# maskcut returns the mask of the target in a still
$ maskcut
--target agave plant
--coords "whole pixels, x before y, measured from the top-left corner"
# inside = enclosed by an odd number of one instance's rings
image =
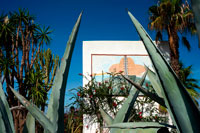
[[[107,127],[111,128],[110,132],[130,132],[131,130],[137,132],[154,132],[158,131],[158,129],[162,127],[166,127],[177,128],[179,132],[200,132],[200,127],[197,125],[200,121],[200,114],[199,110],[181,82],[177,77],[175,73],[167,62],[164,58],[161,53],[145,30],[130,12],[128,10],[128,14],[136,28],[137,31],[140,36],[149,55],[153,65],[155,69],[155,73],[146,67],[148,76],[154,89],[157,94],[152,93],[142,87],[142,81],[139,83],[135,83],[131,81],[131,80],[124,76],[125,79],[145,95],[149,97],[168,109],[168,113],[169,112],[175,125],[175,127],[171,125],[160,123],[155,123],[153,122],[149,123],[145,122],[133,123],[127,122],[127,118],[130,113],[128,110],[133,107],[134,102],[137,97],[138,92],[130,92],[129,96],[119,111],[114,119],[107,113],[102,109],[100,109],[102,115],[108,126]],[[145,75],[142,79],[144,80]]]
[[[199,132],[200,130],[200,126],[199,128],[198,123],[200,123],[200,113],[198,108],[188,93],[186,89],[179,79],[177,77],[175,73],[172,69],[171,67],[164,58],[161,53],[155,45],[151,38],[150,37],[146,32],[142,26],[128,10],[128,13],[132,21],[135,26],[138,33],[140,37],[143,42],[146,49],[152,61],[152,63],[156,71],[157,76],[161,86],[161,92],[164,99],[165,103],[172,118],[174,123],[180,132]]]
[[[174,128],[176,127],[167,124],[155,122],[128,122],[128,118],[130,117],[131,111],[135,103],[140,91],[138,88],[138,90],[133,87],[135,86],[133,86],[128,97],[124,102],[122,106],[118,112],[114,119],[104,110],[101,107],[100,110],[101,114],[104,120],[107,124],[107,127],[109,127],[111,133],[122,132],[156,132],[162,127],[170,127]],[[145,80],[145,78],[148,72],[148,69],[138,83],[139,85],[140,83],[141,87]],[[126,77],[123,78],[127,79]],[[131,82],[128,83],[132,83],[132,80]],[[142,128],[146,127],[145,128],[145,129]],[[149,93],[151,92],[146,92]]]
[[[77,35],[81,20],[82,12],[81,12],[69,38],[65,52],[63,57],[61,61],[61,65],[59,69],[57,70],[53,86],[50,100],[48,106],[47,114],[46,115],[35,105],[31,102],[27,100],[16,91],[13,88],[12,90],[14,94],[18,99],[25,107],[29,112],[30,114],[27,115],[27,120],[25,128],[24,127],[25,133],[28,129],[28,132],[35,132],[34,124],[32,123],[35,123],[35,118],[42,125],[45,130],[45,132],[53,133],[58,132],[64,132],[64,102],[65,92],[67,80],[70,64],[71,59]],[[0,86],[0,117],[0,121],[2,128],[0,128],[0,131],[4,132],[13,133],[14,131],[12,116],[7,103],[6,100],[4,93],[2,89],[2,86]]]
[[[1,132],[13,133],[14,131],[14,126],[13,119],[10,109],[9,111],[9,106],[7,101],[6,98],[6,97],[2,88],[2,84],[0,82],[0,128],[1,126],[0,131]]]

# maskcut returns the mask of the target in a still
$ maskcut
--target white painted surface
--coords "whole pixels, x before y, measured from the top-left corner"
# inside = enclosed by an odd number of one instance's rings
[[[94,54],[109,54],[126,55],[130,55],[132,54],[145,55],[143,54],[147,55],[147,53],[143,44],[141,41],[83,41],[83,73],[86,77],[87,76],[91,74],[91,55]],[[83,79],[83,86],[86,82],[87,84],[87,80]]]

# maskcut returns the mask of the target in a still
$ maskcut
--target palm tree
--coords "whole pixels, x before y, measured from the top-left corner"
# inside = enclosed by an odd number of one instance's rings
[[[39,67],[40,66],[36,66],[35,70],[33,69],[30,70],[28,75],[27,76],[25,80],[26,86],[28,89],[29,87],[28,94],[29,92],[28,96],[29,98],[27,99],[32,99],[32,102],[39,107],[40,107],[46,102],[47,92],[45,88],[46,88],[46,86],[44,82],[45,78],[44,73]]]
[[[48,35],[50,34],[54,31],[50,30],[50,29],[49,25],[48,27],[43,26],[42,28],[38,26],[35,34],[36,37],[38,42],[39,42],[38,46],[38,50],[36,54],[34,59],[31,61],[31,66],[30,67],[31,69],[40,51],[40,47],[44,44],[49,45],[51,40],[52,40],[50,36]]]
[[[152,30],[157,30],[156,41],[161,40],[162,40],[162,36],[161,32],[166,30],[168,37],[169,47],[171,52],[170,54],[171,62],[171,66],[178,76],[179,74],[180,69],[179,60],[179,39],[178,32],[182,34],[184,32],[190,31],[188,32],[195,33],[195,26],[193,16],[193,14],[186,0],[185,4],[184,5],[181,0],[160,0],[157,5],[154,5],[149,8],[150,15],[150,19],[149,28]],[[187,37],[182,36],[182,40],[184,45],[190,50],[190,45],[186,38]]]
[[[14,63],[14,58],[10,56],[12,55],[13,53],[14,55],[12,46],[14,35],[14,30],[15,30],[11,23],[10,24],[9,19],[7,15],[5,14],[4,16],[3,13],[0,17],[0,49],[0,65],[1,63],[0,74],[1,72],[0,76],[4,75],[4,78],[6,81],[7,88],[6,88],[8,95],[10,95],[9,99],[8,97],[8,102],[10,103],[15,101],[13,93],[11,91],[9,86],[14,86],[14,83],[12,81],[10,68],[13,67]]]
[[[25,9],[19,9],[19,11],[0,15],[0,80],[3,76],[6,85],[6,89],[8,101],[11,107],[15,106],[19,106],[19,103],[18,103],[10,89],[10,86],[14,88],[14,86],[18,86],[19,90],[19,93],[25,97],[33,97],[28,95],[36,94],[37,98],[38,96],[35,92],[28,93],[30,88],[26,85],[30,85],[26,83],[26,77],[30,77],[30,71],[32,70],[36,71],[36,67],[34,65],[34,61],[38,56],[41,51],[40,46],[44,44],[49,44],[51,39],[48,35],[53,31],[50,31],[50,27],[46,27],[40,28],[39,25],[34,23],[35,17],[29,14],[29,11]],[[19,116],[20,110],[12,110],[15,123],[16,132],[23,129],[23,123],[26,115],[21,114]],[[38,103],[36,98],[34,97],[34,101]],[[45,92],[43,98],[45,99],[46,94]],[[38,81],[36,84],[43,83]],[[30,84],[33,85],[33,81],[31,81]],[[44,91],[44,88],[39,90]],[[31,55],[31,58],[28,56]],[[23,115],[23,119],[21,116]],[[50,75],[53,77],[55,76]],[[37,77],[37,75],[34,76]]]
[[[192,71],[191,68],[192,70],[192,65],[188,66],[189,67],[184,67],[182,63],[180,63],[181,68],[180,70],[179,77],[182,82],[185,86],[187,90],[195,102],[196,103],[198,104],[199,103],[195,100],[200,98],[200,94],[196,91],[196,89],[200,89],[200,86],[197,84],[198,82],[199,81],[193,78],[191,78]]]

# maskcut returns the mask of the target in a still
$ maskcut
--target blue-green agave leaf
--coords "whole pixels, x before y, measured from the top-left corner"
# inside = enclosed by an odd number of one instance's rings
[[[130,114],[131,109],[133,109],[133,107],[139,93],[134,87],[132,87],[130,93],[128,97],[124,102],[122,106],[118,112],[117,113],[113,123],[120,123],[124,121],[128,121],[128,118]],[[143,76],[139,82],[140,85],[142,85],[145,79],[147,72],[145,72]]]
[[[2,133],[6,133],[6,131],[3,119],[1,112],[0,110],[0,132]]]
[[[157,73],[155,73],[146,66],[145,66],[148,71],[148,73],[147,74],[152,85],[158,96],[162,98],[162,90],[164,89],[161,89],[162,87],[159,80],[158,79],[157,75],[155,74]]]
[[[127,122],[130,115],[130,113],[133,108],[135,102],[139,94],[139,91],[134,88],[134,87],[133,85],[130,91],[130,93],[128,97],[124,102],[124,103],[120,109],[117,113],[115,118],[114,119],[113,124],[118,123]],[[139,82],[139,84],[141,84],[142,85],[144,81],[147,74],[147,72],[145,72],[143,76]],[[111,128],[110,132],[112,133],[121,132],[121,129]],[[126,77],[124,76],[122,75],[122,77]]]
[[[116,128],[129,129],[133,129],[144,128],[142,129],[147,128],[158,128],[165,127],[176,128],[175,126],[166,124],[165,123],[151,122],[124,122],[122,123],[117,123],[107,126],[109,128]]]
[[[106,110],[103,110],[100,106],[100,110],[101,116],[102,116],[104,121],[105,121],[107,125],[111,125],[113,123],[113,119],[109,114],[104,111]]]
[[[146,32],[142,26],[128,10],[128,13],[132,21],[135,26],[138,33],[140,37],[143,42],[146,49],[152,61],[154,67],[156,71],[162,87],[163,88],[162,93],[163,98],[164,96],[165,103],[172,118],[177,127],[180,132],[191,133],[195,132],[195,133],[200,131],[200,125],[199,127],[200,119],[200,113],[198,108],[195,104],[191,97],[186,90],[186,89],[177,77],[175,73],[167,62],[164,58],[161,53],[156,47],[154,43],[150,37]]]
[[[148,128],[140,129],[142,128],[136,129],[125,129],[115,128],[111,128],[116,130],[112,133],[158,133],[156,132],[160,129],[158,128]]]
[[[52,89],[52,92],[50,102],[48,106],[47,116],[54,124],[53,126],[57,133],[58,132],[64,132],[64,100],[66,87],[69,69],[72,55],[75,44],[76,39],[81,20],[82,12],[81,13],[74,27],[67,43],[66,49],[63,57],[61,61],[61,63],[59,71],[57,71]]]
[[[157,133],[160,128],[165,127],[175,128],[175,126],[172,126],[167,124],[152,122],[131,122],[126,123],[119,123],[113,124],[107,127],[109,128],[113,129],[111,130],[115,129],[114,132],[115,133]]]
[[[0,85],[0,110],[4,123],[6,130],[8,133],[12,133],[15,132],[14,127],[13,119],[11,111],[10,111],[8,103],[4,92],[2,86],[1,82]]]
[[[13,89],[11,88],[12,91],[17,98],[25,107],[31,114],[34,118],[38,120],[38,121],[44,128],[45,129],[49,132],[51,133],[55,133],[55,128],[54,130],[53,124],[44,114],[44,113],[39,110],[41,109],[39,109],[33,104],[27,100],[17,92]]]
[[[26,117],[26,122],[23,129],[23,133],[35,133],[35,119],[29,112]]]
[[[145,95],[147,96],[156,102],[165,107],[166,107],[164,99],[151,92],[150,92],[146,89],[134,82],[133,82],[129,79],[125,77],[124,77],[128,82],[134,86],[135,86],[136,90],[137,89]]]

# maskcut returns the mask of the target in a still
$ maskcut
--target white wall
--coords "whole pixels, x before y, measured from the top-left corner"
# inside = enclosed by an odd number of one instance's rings
[[[101,54],[128,55],[148,55],[148,54],[142,42],[143,41],[83,41],[83,75],[87,76],[87,78],[91,78],[90,77],[92,66],[91,65],[92,59],[92,55],[95,54]],[[89,117],[86,115],[84,115],[84,120],[83,132],[86,133],[95,133],[99,125],[97,123],[92,125],[91,124],[89,121]],[[169,49],[167,45],[168,44],[161,45],[157,44],[160,46],[158,46],[165,55],[165,56],[169,62]],[[83,86],[88,82],[84,77],[83,79]],[[151,65],[150,67],[152,67]]]
[[[134,54],[143,55],[147,55],[147,53],[143,44],[141,41],[83,41],[83,74],[86,75],[86,76],[91,74],[91,55],[94,54],[109,54],[126,55],[130,55]],[[86,82],[87,84],[87,80],[83,79],[83,86]]]

